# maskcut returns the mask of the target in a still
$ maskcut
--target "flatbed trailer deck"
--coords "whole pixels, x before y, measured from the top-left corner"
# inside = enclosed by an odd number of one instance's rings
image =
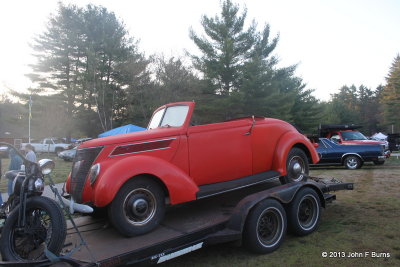
[[[353,189],[353,183],[328,182],[314,177],[314,180],[293,184],[280,185],[277,181],[269,182],[217,196],[192,202],[170,207],[164,220],[158,228],[145,235],[128,238],[122,236],[110,225],[106,219],[95,219],[89,216],[79,217],[74,220],[87,247],[82,242],[76,230],[70,223],[67,232],[67,237],[62,257],[38,262],[0,262],[1,265],[18,266],[114,266],[142,264],[150,264],[161,263],[210,245],[234,241],[240,244],[242,240],[243,229],[250,211],[259,203],[265,199],[273,199],[279,201],[286,208],[292,201],[299,190],[306,187],[311,188],[317,192],[320,198],[321,206],[325,208],[325,203],[335,199],[335,195],[327,193],[338,190]]]

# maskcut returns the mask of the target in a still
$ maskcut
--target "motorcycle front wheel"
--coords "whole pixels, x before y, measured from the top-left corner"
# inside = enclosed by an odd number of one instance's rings
[[[49,198],[41,196],[36,196],[27,199],[25,217],[25,227],[17,228],[18,221],[19,205],[8,216],[1,234],[0,243],[0,249],[3,261],[31,261],[45,259],[45,247],[54,254],[58,256],[63,247],[66,235],[66,224],[62,209],[58,205],[55,201]]]

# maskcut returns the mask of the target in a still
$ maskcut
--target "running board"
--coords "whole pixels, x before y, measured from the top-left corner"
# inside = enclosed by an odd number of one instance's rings
[[[227,192],[236,190],[258,184],[266,182],[270,180],[278,178],[280,175],[280,173],[276,171],[269,171],[245,177],[224,182],[199,186],[199,190],[196,195],[197,199],[200,199],[209,197]]]

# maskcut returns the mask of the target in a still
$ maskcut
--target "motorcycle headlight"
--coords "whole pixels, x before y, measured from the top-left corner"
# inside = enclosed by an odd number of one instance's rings
[[[89,177],[91,185],[93,185],[95,182],[100,172],[100,164],[98,163],[94,165],[90,168]]]
[[[40,170],[44,176],[50,173],[54,169],[55,165],[54,161],[53,161],[49,159],[40,159],[38,163]]]
[[[45,185],[43,179],[39,178],[35,180],[34,185],[34,190],[37,192],[43,192],[44,190]]]

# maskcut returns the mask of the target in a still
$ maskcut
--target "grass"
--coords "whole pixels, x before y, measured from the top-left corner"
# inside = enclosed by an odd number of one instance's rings
[[[258,255],[247,252],[244,248],[230,246],[226,244],[211,246],[178,258],[166,263],[167,266],[260,266],[400,266],[400,233],[399,229],[400,211],[400,160],[394,157],[387,160],[383,166],[377,166],[370,164],[365,164],[361,169],[352,171],[339,167],[333,167],[315,168],[310,171],[311,175],[321,177],[334,177],[340,180],[355,183],[355,189],[351,191],[336,191],[337,200],[327,206],[323,213],[319,227],[313,234],[303,237],[288,235],[280,248],[271,254],[263,255]],[[345,252],[346,258],[322,257],[322,252]],[[356,252],[360,255],[369,252],[369,257],[346,257],[350,252]],[[380,253],[389,253],[391,257],[371,257],[371,252]],[[385,254],[375,254],[375,256],[382,256]]]

